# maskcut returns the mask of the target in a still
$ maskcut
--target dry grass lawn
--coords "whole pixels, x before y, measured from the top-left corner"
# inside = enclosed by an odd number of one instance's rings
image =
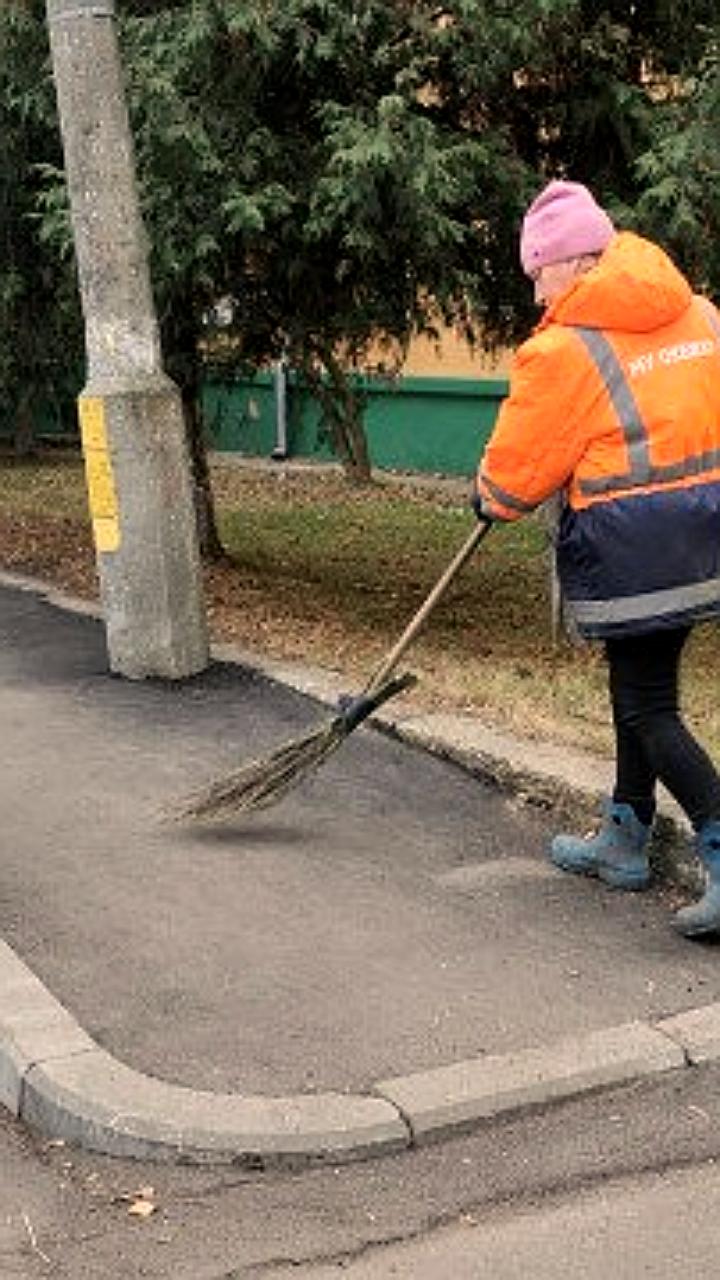
[[[205,569],[207,606],[213,638],[238,642],[246,649],[332,668],[346,675],[348,688],[360,688],[390,648],[473,526],[464,483],[396,477],[381,479],[365,491],[350,487],[336,471],[273,464],[261,467],[234,461],[213,463],[213,490],[227,561]],[[548,559],[542,522],[532,519],[493,531],[430,620],[406,662],[421,677],[418,687],[405,697],[407,705],[458,710],[477,715],[505,730],[609,753],[613,748],[601,652],[595,647],[552,642],[548,596]],[[0,566],[37,576],[87,598],[98,594],[81,462],[75,454],[52,452],[29,463],[0,458]],[[686,661],[684,689],[687,716],[711,751],[720,757],[720,715],[716,693],[720,659],[720,629],[710,626],[697,628]]]

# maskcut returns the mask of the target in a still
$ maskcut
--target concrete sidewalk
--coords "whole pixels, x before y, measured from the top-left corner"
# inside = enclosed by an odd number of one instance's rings
[[[542,853],[559,814],[583,820],[609,778],[606,764],[500,738],[468,720],[444,717],[386,720],[384,734],[363,727],[310,779],[275,808],[220,828],[176,828],[160,821],[164,805],[243,759],[262,756],[317,721],[340,691],[340,678],[225,651],[207,674],[181,685],[126,683],[107,674],[102,627],[87,606],[43,594],[38,584],[0,577],[0,708],[4,745],[0,890],[0,1103],[47,1134],[120,1155],[246,1164],[344,1159],[395,1150],[514,1110],[702,1061],[720,1054],[720,997],[715,948],[688,944],[667,928],[668,884],[647,895],[613,895],[600,886],[554,872]],[[667,825],[662,867],[683,878],[687,868],[673,825]]]

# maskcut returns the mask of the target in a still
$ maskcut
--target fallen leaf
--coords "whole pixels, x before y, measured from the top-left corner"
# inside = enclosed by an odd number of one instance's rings
[[[142,1218],[148,1218],[155,1212],[157,1207],[153,1201],[142,1198],[137,1198],[129,1207],[127,1212],[131,1216],[136,1216]]]

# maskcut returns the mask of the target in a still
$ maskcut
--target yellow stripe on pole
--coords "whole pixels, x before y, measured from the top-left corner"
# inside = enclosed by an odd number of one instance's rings
[[[97,552],[116,552],[120,545],[119,509],[106,428],[104,399],[98,397],[80,396],[78,403],[82,442],[90,509]]]

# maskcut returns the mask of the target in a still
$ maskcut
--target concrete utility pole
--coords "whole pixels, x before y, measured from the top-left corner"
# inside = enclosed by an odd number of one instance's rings
[[[208,664],[208,645],[188,455],[179,391],[163,371],[157,322],[150,282],[146,242],[138,202],[133,151],[115,25],[115,0],[47,0],[47,12],[86,333],[87,383],[79,399],[80,421],[111,668],[124,676],[181,678],[202,670]]]

